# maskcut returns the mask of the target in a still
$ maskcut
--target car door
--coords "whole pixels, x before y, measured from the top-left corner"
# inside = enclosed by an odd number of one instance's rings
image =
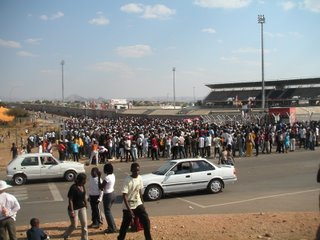
[[[182,162],[175,165],[170,171],[172,174],[167,175],[164,180],[162,185],[166,193],[167,192],[178,192],[189,191],[191,187],[192,182],[191,175],[190,161],[185,161],[187,162]]]
[[[214,168],[211,164],[206,161],[202,160],[196,160],[191,162],[191,172],[192,184],[191,189],[193,190],[206,189],[209,182],[213,177]]]
[[[25,157],[21,162],[19,171],[24,172],[28,179],[36,179],[40,178],[40,165],[38,157],[34,156],[29,156],[31,157]]]
[[[51,178],[62,177],[61,172],[59,164],[56,160],[56,159],[50,156],[42,156],[40,157],[41,161],[41,178]]]

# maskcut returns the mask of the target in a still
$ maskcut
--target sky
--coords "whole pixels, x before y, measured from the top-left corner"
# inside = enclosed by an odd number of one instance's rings
[[[210,91],[206,84],[258,81],[262,80],[261,53],[261,26],[258,22],[258,15],[265,15],[265,21],[263,25],[264,61],[264,81],[303,78],[320,77],[320,0],[157,0],[27,0],[0,0],[0,99],[5,100],[17,99],[21,100],[60,99],[75,95],[87,98],[124,99],[140,98],[145,99],[161,97],[170,101],[175,94],[177,100],[184,97],[195,100],[204,99]],[[65,87],[62,92],[62,81]]]

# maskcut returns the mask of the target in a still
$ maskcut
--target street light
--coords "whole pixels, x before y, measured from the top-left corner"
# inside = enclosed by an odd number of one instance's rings
[[[173,72],[173,95],[174,105],[174,109],[176,109],[176,103],[175,88],[175,70],[176,70],[174,66],[172,70]]]
[[[65,61],[63,60],[61,61],[62,73],[62,103],[64,103],[64,67]]]
[[[263,24],[265,23],[265,19],[264,15],[258,15],[258,23],[261,24],[261,64],[262,82],[262,104],[261,106],[264,111],[265,108],[265,91],[264,74],[264,53],[263,36]]]

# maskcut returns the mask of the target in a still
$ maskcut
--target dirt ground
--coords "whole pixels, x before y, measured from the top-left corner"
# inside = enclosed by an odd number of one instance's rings
[[[150,216],[151,224],[151,230],[153,239],[168,240],[177,240],[181,239],[188,240],[201,239],[230,240],[266,239],[273,240],[307,240],[320,239],[320,232],[316,238],[320,220],[320,212],[277,212],[271,213],[267,213],[229,214],[195,215],[183,216],[174,216],[156,217]],[[30,125],[19,124],[18,129],[11,125],[9,126],[12,133],[10,137],[5,138],[4,143],[0,143],[0,171],[5,171],[5,166],[11,158],[10,150],[11,144],[21,137],[25,137],[24,129],[29,128],[30,132],[40,133],[44,129],[34,128]],[[61,220],[64,222],[48,223],[41,223],[41,227],[48,233],[51,239],[62,239],[61,236],[69,223],[66,218]],[[117,234],[106,235],[102,234],[105,227],[98,229],[89,229],[89,240],[101,240],[116,239]],[[17,236],[19,240],[26,239],[25,233],[29,226],[17,226]],[[126,239],[135,240],[145,239],[142,231],[137,233],[128,232]],[[80,229],[77,229],[70,238],[70,240],[75,240],[80,238]],[[2,126],[0,129],[0,136],[8,133],[8,128]],[[115,219],[118,227],[120,227],[121,219]]]
[[[320,220],[319,213],[253,213],[251,214],[202,215],[182,216],[150,217],[151,223],[151,230],[153,239],[158,240],[192,240],[196,239],[201,240],[241,240],[258,239],[281,240],[307,240],[316,239],[316,233]],[[66,228],[68,222],[62,222],[60,223],[41,223],[42,228],[47,231],[51,239],[61,239],[62,234]],[[107,240],[116,239],[117,234],[105,235],[103,233],[104,228],[98,229],[89,229],[89,240]],[[145,239],[142,231],[136,233],[128,232],[126,239],[135,240]],[[24,239],[27,226],[20,226],[17,233],[18,239]],[[81,229],[77,229],[73,234],[70,239],[79,239]],[[119,228],[121,219],[116,219],[116,223]]]

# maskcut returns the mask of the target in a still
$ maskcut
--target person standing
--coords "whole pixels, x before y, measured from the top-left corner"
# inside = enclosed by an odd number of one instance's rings
[[[114,219],[111,210],[111,208],[115,200],[114,188],[115,182],[115,176],[113,173],[113,165],[110,163],[108,163],[104,165],[104,170],[105,176],[103,180],[101,180],[101,172],[98,172],[99,183],[99,187],[103,190],[103,203],[105,215],[108,226],[108,227],[104,232],[107,234],[116,233],[117,231]]]
[[[4,190],[13,186],[7,184],[4,180],[0,180],[0,239],[3,240],[7,240],[7,232],[9,236],[9,240],[17,240],[16,233],[16,227],[15,223],[16,217],[17,212],[20,210],[20,205],[16,197],[10,194],[5,192],[6,191]]]
[[[16,143],[12,143],[12,146],[10,150],[12,154],[12,159],[15,159],[16,158],[18,154],[18,150],[15,144]]]
[[[80,157],[79,152],[79,145],[77,141],[73,141],[75,142],[72,142],[72,151],[73,159],[75,162],[79,162],[79,155]]]
[[[186,157],[185,150],[185,139],[183,135],[182,134],[178,134],[180,135],[177,137],[179,137],[178,146],[179,158],[181,159]]]
[[[133,160],[133,161],[137,161],[138,157],[138,155],[137,142],[135,138],[132,139],[131,148],[131,152]]]
[[[59,159],[61,160],[65,160],[65,157],[66,147],[63,142],[64,141],[59,140],[58,149],[59,155]]]
[[[99,170],[96,166],[91,169],[91,175],[89,179],[89,187],[88,192],[89,196],[89,200],[91,208],[92,216],[92,223],[89,227],[95,228],[99,228],[100,224],[102,224],[102,220],[99,205],[102,200],[102,196],[103,192],[100,190],[99,186],[99,182],[101,182],[100,178],[99,177]]]
[[[134,161],[131,150],[131,140],[129,136],[127,136],[125,142],[124,140],[124,144],[125,156],[126,162],[129,162],[129,154],[131,158],[131,161]]]
[[[158,153],[159,146],[158,145],[158,140],[156,136],[157,135],[153,135],[151,139],[151,154],[152,160],[159,160]]]
[[[211,158],[211,151],[212,141],[212,137],[210,133],[209,132],[205,138],[205,156],[209,158],[210,156]]]
[[[246,157],[251,157],[252,155],[254,144],[254,136],[252,132],[248,132],[246,136]]]
[[[131,164],[131,175],[125,178],[122,190],[123,202],[123,216],[119,234],[117,238],[119,240],[124,240],[129,226],[132,221],[133,221],[135,217],[138,217],[143,226],[144,230],[144,235],[146,240],[152,240],[150,229],[150,222],[148,214],[143,204],[143,199],[141,189],[142,191],[143,185],[142,179],[139,174],[140,168],[139,164],[135,162]]]
[[[205,157],[205,140],[203,135],[201,135],[198,140],[198,145],[199,153],[200,157]]]
[[[178,138],[177,133],[174,133],[172,139],[172,160],[177,159],[179,148],[179,136]]]
[[[81,240],[88,240],[87,216],[87,212],[86,210],[87,206],[86,197],[86,192],[85,188],[86,178],[87,178],[85,173],[79,173],[77,176],[75,183],[70,186],[68,193],[68,213],[70,220],[70,224],[69,226],[63,234],[63,236],[64,240],[67,240],[71,233],[76,229],[78,224],[78,220],[80,220],[81,226]]]
[[[95,139],[92,141],[91,148],[91,153],[89,161],[89,165],[93,164],[92,163],[93,157],[95,157],[95,165],[97,166],[99,162],[99,151],[98,153],[99,146],[96,140]]]

